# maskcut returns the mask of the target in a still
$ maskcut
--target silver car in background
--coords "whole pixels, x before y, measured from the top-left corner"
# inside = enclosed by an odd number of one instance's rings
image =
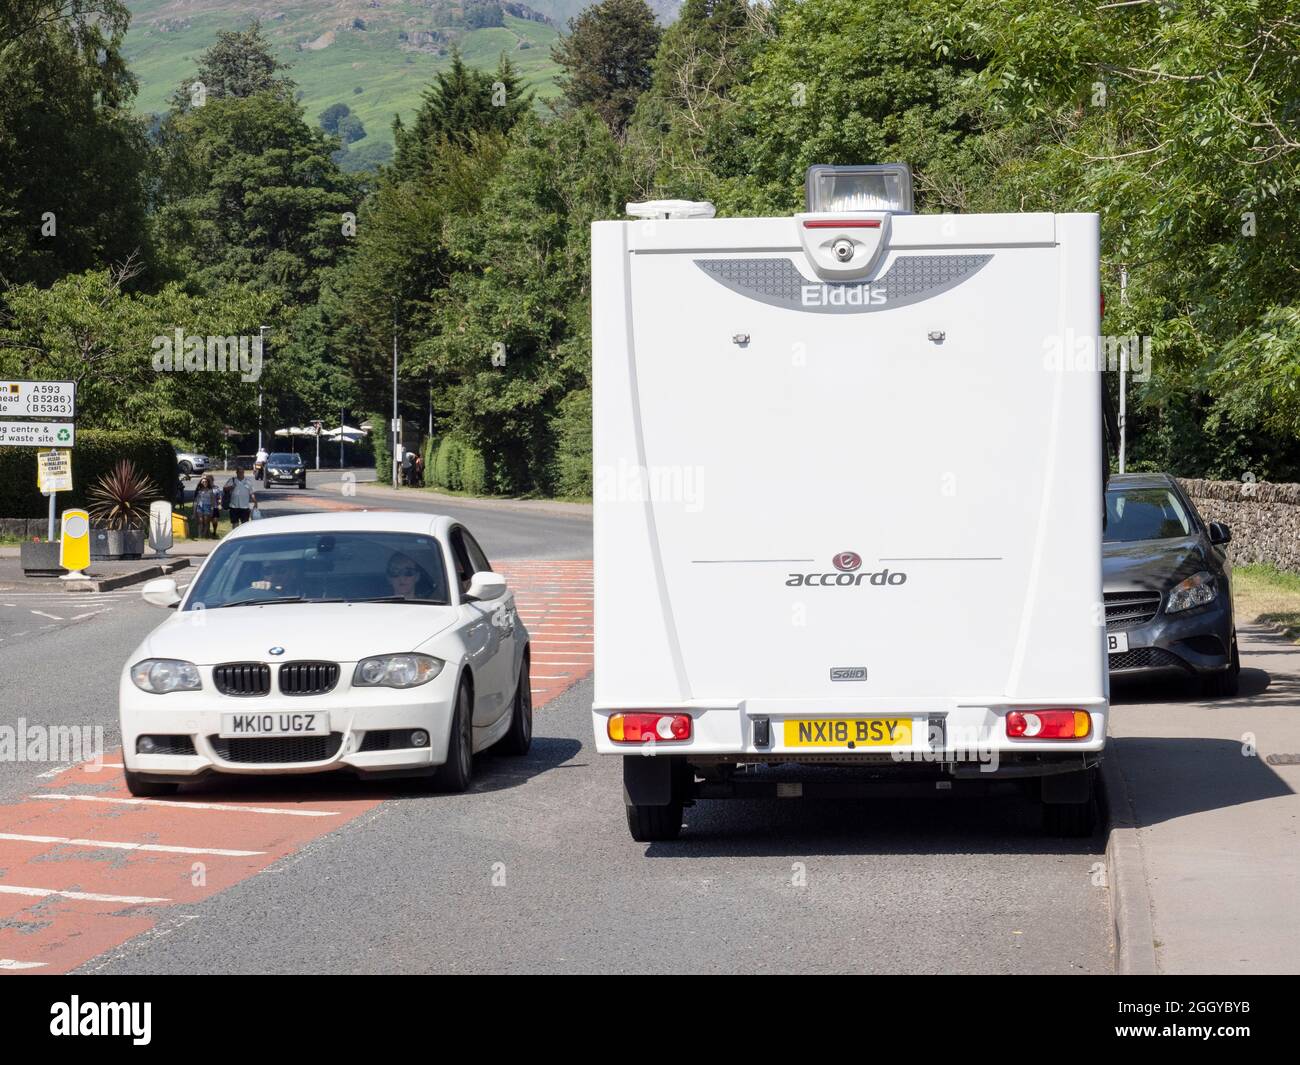
[[[199,453],[177,451],[177,466],[179,475],[184,477],[197,473],[204,473],[208,469],[209,461],[206,455]]]

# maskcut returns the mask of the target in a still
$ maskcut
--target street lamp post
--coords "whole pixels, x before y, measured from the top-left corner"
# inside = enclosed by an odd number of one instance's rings
[[[397,305],[395,300],[393,319],[393,357],[392,386],[393,396],[391,434],[392,440],[392,488],[397,489],[399,482],[398,474],[400,459],[399,453],[400,443],[399,439],[400,429],[398,402],[398,360]]]
[[[261,375],[259,372],[258,403],[258,451],[263,450],[263,389],[261,381]],[[263,325],[259,328],[259,336],[261,340],[263,369],[265,365],[266,337],[269,332],[269,326]]]

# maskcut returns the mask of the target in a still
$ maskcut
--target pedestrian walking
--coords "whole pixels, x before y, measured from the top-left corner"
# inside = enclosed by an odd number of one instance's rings
[[[216,490],[212,475],[203,475],[197,484],[194,495],[194,514],[197,526],[196,532],[198,538],[216,537],[217,524],[222,494]]]
[[[256,506],[257,500],[252,481],[245,478],[245,472],[242,466],[237,468],[235,477],[230,487],[229,504],[232,529],[250,520],[250,510]]]
[[[425,463],[421,454],[417,454],[414,461],[414,476],[415,486],[419,487],[423,487],[424,483],[424,477]]]

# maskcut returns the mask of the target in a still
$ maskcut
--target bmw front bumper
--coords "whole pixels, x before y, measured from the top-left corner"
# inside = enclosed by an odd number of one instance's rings
[[[214,688],[211,666],[200,666],[203,690],[156,695],[139,690],[125,673],[120,681],[119,702],[124,766],[147,781],[174,782],[198,779],[212,774],[273,775],[348,771],[365,776],[420,775],[445,762],[454,708],[457,679],[455,669],[446,669],[429,683],[410,689],[354,688],[347,682],[353,665],[345,664],[339,687],[324,695],[286,696],[274,691],[264,696],[236,697],[223,695]],[[221,738],[223,714],[297,714],[317,712],[328,715],[330,736]],[[428,745],[412,748],[403,733],[427,731]],[[146,736],[164,751],[141,752],[140,739]]]

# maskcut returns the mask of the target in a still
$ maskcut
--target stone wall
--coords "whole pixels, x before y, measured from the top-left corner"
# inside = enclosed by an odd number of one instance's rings
[[[1231,527],[1232,537],[1229,552],[1233,563],[1261,562],[1294,572],[1300,572],[1300,484],[1285,484],[1184,479],[1180,483],[1206,521],[1221,521]]]
[[[46,538],[48,530],[48,515],[38,518],[0,518],[0,537],[16,537],[20,539],[29,539],[33,537]],[[58,535],[58,520],[56,516],[56,538]]]

